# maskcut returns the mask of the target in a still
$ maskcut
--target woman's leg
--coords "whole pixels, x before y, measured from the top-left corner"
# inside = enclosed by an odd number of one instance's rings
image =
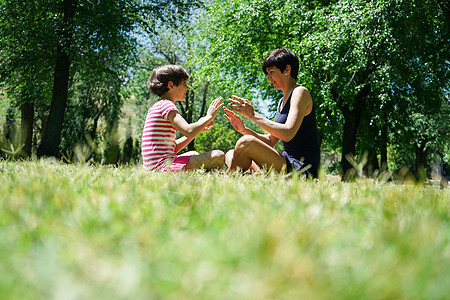
[[[268,169],[272,169],[279,172],[286,168],[286,159],[273,148],[257,138],[249,135],[245,135],[238,140],[237,142],[230,162],[227,161],[228,165],[228,169],[226,173],[232,172],[239,168],[246,170],[250,168],[253,169],[252,164],[254,163],[258,166]],[[227,153],[228,159],[232,155]]]
[[[223,151],[219,150],[214,150],[199,154],[195,154],[191,155],[188,163],[184,169],[188,170],[192,170],[199,169],[202,167],[209,170],[210,169],[220,168],[224,165],[225,159],[225,155]],[[190,152],[187,153],[182,155],[190,153]]]
[[[225,158],[225,162],[226,166],[230,167],[234,154],[234,149],[230,149],[226,154]],[[248,169],[248,170],[255,173],[261,173],[261,170],[259,166],[253,161]]]

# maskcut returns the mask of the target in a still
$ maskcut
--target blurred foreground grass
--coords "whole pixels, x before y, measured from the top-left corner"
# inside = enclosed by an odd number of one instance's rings
[[[324,180],[314,182],[280,176],[226,176],[216,173],[188,173],[170,174],[146,173],[139,167],[118,168],[39,162],[0,162],[0,299],[444,299],[450,295],[449,190],[428,186],[381,184],[374,182],[343,183]]]

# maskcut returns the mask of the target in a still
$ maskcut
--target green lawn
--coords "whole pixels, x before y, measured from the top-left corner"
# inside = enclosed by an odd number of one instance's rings
[[[431,186],[402,185],[367,181],[345,183],[322,180],[314,182],[294,177],[263,175],[226,176],[219,173],[186,173],[172,174],[146,173],[139,167],[118,168],[39,162],[0,162],[0,299],[446,299],[450,294],[450,265],[449,220],[450,190]]]

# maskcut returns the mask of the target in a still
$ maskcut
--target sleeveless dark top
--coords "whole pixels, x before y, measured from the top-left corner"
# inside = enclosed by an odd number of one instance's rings
[[[318,178],[318,171],[320,164],[320,149],[318,132],[316,120],[315,107],[314,100],[313,103],[313,107],[310,113],[304,117],[300,127],[295,136],[288,142],[283,141],[285,151],[291,156],[298,160],[303,161],[306,165],[311,164],[311,168],[308,170],[314,178]],[[274,121],[278,123],[284,124],[286,121],[290,110],[291,94],[285,104],[281,112],[280,109],[283,99],[282,97],[277,108],[277,112]]]

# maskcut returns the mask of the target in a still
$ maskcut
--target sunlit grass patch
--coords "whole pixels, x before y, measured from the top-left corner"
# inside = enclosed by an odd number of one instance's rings
[[[430,186],[383,184],[372,181],[345,183],[325,180],[309,181],[302,178],[271,175],[242,175],[226,176],[218,172],[165,174],[144,172],[140,167],[124,167],[120,168],[83,165],[69,165],[46,161],[2,163],[0,175],[0,293],[5,299],[54,298],[237,299],[311,299],[410,298],[444,299],[450,292],[448,285],[450,265],[449,226],[449,191]]]

